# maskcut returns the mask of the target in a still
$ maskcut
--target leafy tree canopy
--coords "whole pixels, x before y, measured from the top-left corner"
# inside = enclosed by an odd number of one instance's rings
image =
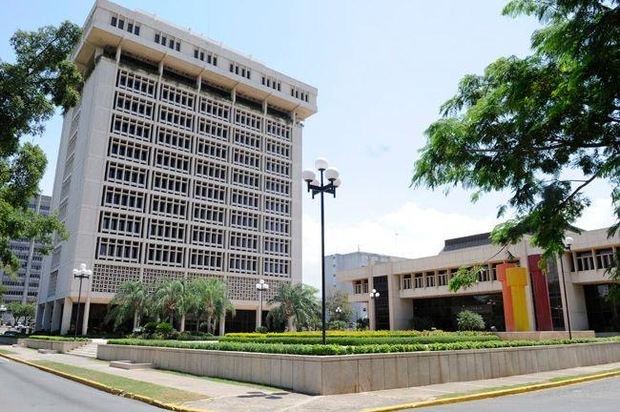
[[[64,235],[63,226],[55,216],[45,217],[28,210],[28,203],[38,192],[38,184],[43,175],[47,162],[43,151],[36,145],[20,141],[24,136],[42,134],[45,122],[53,115],[56,107],[68,108],[75,105],[79,99],[78,91],[82,78],[74,64],[68,60],[68,56],[79,40],[81,32],[78,26],[65,21],[59,27],[47,26],[33,32],[17,31],[9,41],[15,52],[15,63],[0,60],[0,263],[10,274],[19,268],[19,260],[10,252],[9,239],[24,238],[37,240],[43,244],[43,253],[48,250],[52,242],[52,233],[58,232]]]
[[[608,232],[612,236],[620,226],[620,21],[619,0],[511,0],[502,12],[508,16],[533,15],[544,25],[532,35],[532,55],[524,58],[510,57],[499,59],[488,66],[483,75],[467,75],[461,81],[456,95],[441,107],[442,118],[430,125],[426,132],[427,142],[416,162],[412,183],[432,188],[458,186],[473,190],[472,201],[487,192],[507,190],[512,194],[508,202],[500,207],[498,215],[503,216],[509,207],[514,211],[515,217],[496,227],[491,237],[498,244],[514,244],[526,234],[531,234],[533,244],[544,249],[546,258],[564,251],[564,233],[591,203],[583,190],[598,178],[612,184],[611,200],[618,219]]]

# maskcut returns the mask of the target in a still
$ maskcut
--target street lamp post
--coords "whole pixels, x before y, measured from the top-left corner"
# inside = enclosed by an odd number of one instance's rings
[[[322,343],[326,344],[326,312],[325,263],[324,208],[324,194],[329,193],[336,197],[336,190],[341,184],[337,168],[330,168],[326,159],[322,158],[318,158],[315,162],[315,166],[319,173],[320,179],[317,181],[316,174],[313,170],[303,170],[302,177],[307,184],[307,191],[312,193],[313,200],[316,194],[320,194],[321,230],[321,256],[322,278]],[[325,184],[325,178],[329,182]]]
[[[569,334],[569,340],[572,340],[572,331],[570,319],[570,314],[568,301],[567,296],[567,289],[566,285],[564,268],[563,261],[564,253],[560,257],[560,261],[562,278],[564,297],[564,305],[566,312],[566,319],[567,323],[566,328]],[[573,241],[573,237],[566,237],[564,240],[564,246],[565,250],[570,251]]]
[[[82,262],[79,269],[73,269],[73,274],[74,278],[79,278],[79,287],[77,307],[76,322],[74,336],[77,338],[80,319],[80,307],[81,295],[82,281],[89,278],[93,274],[92,270],[87,269],[86,264]]]
[[[374,300],[380,296],[380,294],[374,287],[370,293],[369,291],[369,295],[371,299],[373,302],[373,316],[375,316],[375,331],[376,329],[376,310],[374,302]],[[370,317],[369,319],[369,329],[370,327]]]
[[[258,328],[262,327],[262,293],[263,291],[267,291],[269,289],[269,285],[262,279],[260,279],[259,283],[256,284],[256,288],[258,292],[259,302]]]

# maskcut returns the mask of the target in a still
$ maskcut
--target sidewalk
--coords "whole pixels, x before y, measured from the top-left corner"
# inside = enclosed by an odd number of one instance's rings
[[[501,387],[545,382],[555,378],[598,373],[620,368],[620,363],[583,367],[502,378],[476,381],[439,384],[420,387],[395,389],[342,395],[314,396],[300,394],[280,389],[226,381],[152,369],[138,370],[126,370],[109,367],[107,362],[66,354],[40,354],[34,350],[21,347],[2,346],[0,349],[11,350],[19,358],[30,361],[47,360],[121,376],[205,395],[210,399],[185,403],[184,406],[202,410],[231,412],[236,411],[358,411],[366,409],[427,400],[475,391],[489,390]]]

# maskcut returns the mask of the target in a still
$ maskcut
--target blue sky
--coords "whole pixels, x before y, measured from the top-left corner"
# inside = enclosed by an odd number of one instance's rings
[[[304,131],[304,167],[312,166],[314,157],[324,156],[341,171],[343,184],[337,199],[327,200],[327,252],[345,253],[357,249],[413,257],[436,253],[446,237],[490,230],[495,222],[496,207],[507,197],[502,193],[488,195],[474,205],[469,202],[467,193],[454,189],[447,198],[442,192],[408,188],[412,165],[424,140],[423,132],[438,115],[438,106],[454,94],[459,79],[466,73],[481,73],[485,66],[498,57],[511,55],[524,56],[529,52],[529,39],[538,22],[526,17],[516,19],[500,16],[504,1],[495,0],[375,1],[350,0],[258,1],[144,1],[122,0],[124,6],[151,12],[182,27],[187,27],[255,58],[278,70],[317,87],[319,112],[307,121]],[[0,57],[7,58],[12,54],[7,41],[15,29],[33,29],[46,24],[56,24],[66,18],[81,25],[92,5],[90,1],[52,1],[4,0],[0,24]],[[304,201],[304,281],[318,285],[318,204],[307,197]],[[580,222],[586,228],[597,228],[611,223],[608,187],[602,182],[589,190],[594,206]],[[41,188],[44,193],[51,193],[55,160],[62,122],[56,118],[48,123],[45,135],[32,139],[44,147],[51,162]]]

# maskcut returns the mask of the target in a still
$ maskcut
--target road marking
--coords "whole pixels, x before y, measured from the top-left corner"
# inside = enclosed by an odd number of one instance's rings
[[[0,357],[0,362],[7,363],[9,363],[9,361],[5,359]]]

